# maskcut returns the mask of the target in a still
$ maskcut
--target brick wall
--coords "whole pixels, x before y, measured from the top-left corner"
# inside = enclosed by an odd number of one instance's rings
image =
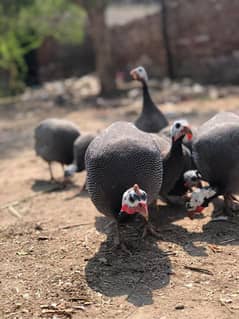
[[[239,0],[182,0],[166,0],[167,15],[168,23],[167,22],[171,52],[172,50],[174,72],[177,77],[181,77],[188,76],[204,82],[235,82],[239,83],[239,34],[238,30],[239,20]]]

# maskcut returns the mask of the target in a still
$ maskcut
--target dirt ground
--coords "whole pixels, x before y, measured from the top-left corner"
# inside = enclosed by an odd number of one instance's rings
[[[123,119],[133,120],[140,109],[140,103],[124,106],[118,100],[118,107],[95,107],[93,102],[67,107],[61,107],[49,102],[21,102],[0,107],[0,175],[0,219],[0,318],[31,318],[75,318],[169,319],[198,318],[216,319],[239,318],[239,271],[238,267],[239,255],[239,218],[234,218],[225,222],[211,222],[212,206],[205,210],[204,218],[191,221],[186,216],[182,208],[165,206],[161,202],[154,221],[161,233],[162,241],[151,237],[140,241],[140,232],[137,221],[124,227],[123,231],[133,251],[132,256],[125,255],[124,252],[112,250],[112,236],[108,220],[98,213],[85,191],[79,196],[78,191],[84,180],[85,173],[79,174],[74,181],[74,185],[62,190],[54,190],[55,185],[49,184],[47,164],[35,156],[33,148],[33,129],[40,120],[49,117],[63,117],[78,123],[82,132],[95,132],[116,120]],[[172,104],[163,104],[162,109],[171,119],[185,117],[193,124],[198,125],[219,110],[239,110],[239,96],[231,95],[218,99],[198,99]],[[62,175],[57,163],[54,168],[58,177]]]

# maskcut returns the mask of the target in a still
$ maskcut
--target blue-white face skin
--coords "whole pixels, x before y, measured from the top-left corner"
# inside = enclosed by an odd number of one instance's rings
[[[136,183],[133,187],[125,191],[122,197],[122,203],[121,212],[131,215],[137,213],[138,213],[143,216],[146,220],[147,222],[149,216],[148,212],[147,195],[145,191],[139,188],[139,187]]]
[[[187,188],[190,189],[193,187],[202,187],[201,180],[202,182],[202,177],[200,173],[196,170],[190,170],[184,173],[184,183]]]
[[[174,141],[175,141],[182,137],[182,136],[186,136],[189,141],[192,137],[192,132],[189,125],[188,121],[184,119],[182,119],[174,122],[171,128],[171,135]]]
[[[122,206],[125,205],[126,205],[132,208],[135,207],[136,207],[141,203],[147,204],[147,196],[146,192],[140,189],[136,192],[133,187],[132,187],[125,192],[122,197]]]
[[[145,81],[143,82],[148,83],[148,76],[146,70],[145,71],[144,67],[140,66],[136,68],[131,71],[130,73],[134,80],[141,81]]]

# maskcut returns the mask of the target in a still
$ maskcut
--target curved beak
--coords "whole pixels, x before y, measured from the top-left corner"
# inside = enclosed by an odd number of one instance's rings
[[[148,205],[145,203],[139,203],[139,205],[138,205],[136,210],[140,215],[144,217],[147,222],[149,219]]]
[[[130,74],[134,80],[139,80],[137,72],[134,68],[130,73]]]
[[[184,133],[189,141],[192,139],[193,135],[191,128],[187,126],[185,126],[183,130]]]

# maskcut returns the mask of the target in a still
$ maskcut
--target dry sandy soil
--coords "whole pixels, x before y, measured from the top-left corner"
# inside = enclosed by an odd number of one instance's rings
[[[124,107],[118,100],[119,107],[95,108],[93,103],[89,102],[70,107],[60,107],[48,102],[24,102],[0,107],[0,170],[1,174],[0,183],[1,216],[0,233],[0,318],[20,319],[51,318],[75,318],[170,319],[194,318],[201,319],[216,319],[239,318],[239,271],[238,267],[239,255],[239,218],[235,217],[226,222],[211,222],[212,207],[207,208],[203,219],[188,220],[182,208],[166,206],[160,203],[154,221],[161,233],[162,241],[151,237],[143,241],[140,240],[141,233],[137,221],[124,227],[123,231],[133,251],[132,256],[128,256],[121,251],[112,249],[112,236],[107,219],[98,213],[85,192],[78,196],[78,190],[85,177],[84,172],[74,179],[74,185],[62,190],[48,182],[49,175],[46,163],[36,157],[33,148],[33,128],[40,120],[51,116],[68,118],[78,123],[83,132],[94,132],[105,127],[110,123],[118,119],[134,119],[139,109],[140,103]],[[199,124],[219,110],[239,110],[239,97],[234,95],[211,101],[207,99],[191,100],[173,105],[164,105],[161,109],[169,115],[170,119],[185,116],[194,124]],[[56,163],[55,169],[60,179],[61,170]]]

